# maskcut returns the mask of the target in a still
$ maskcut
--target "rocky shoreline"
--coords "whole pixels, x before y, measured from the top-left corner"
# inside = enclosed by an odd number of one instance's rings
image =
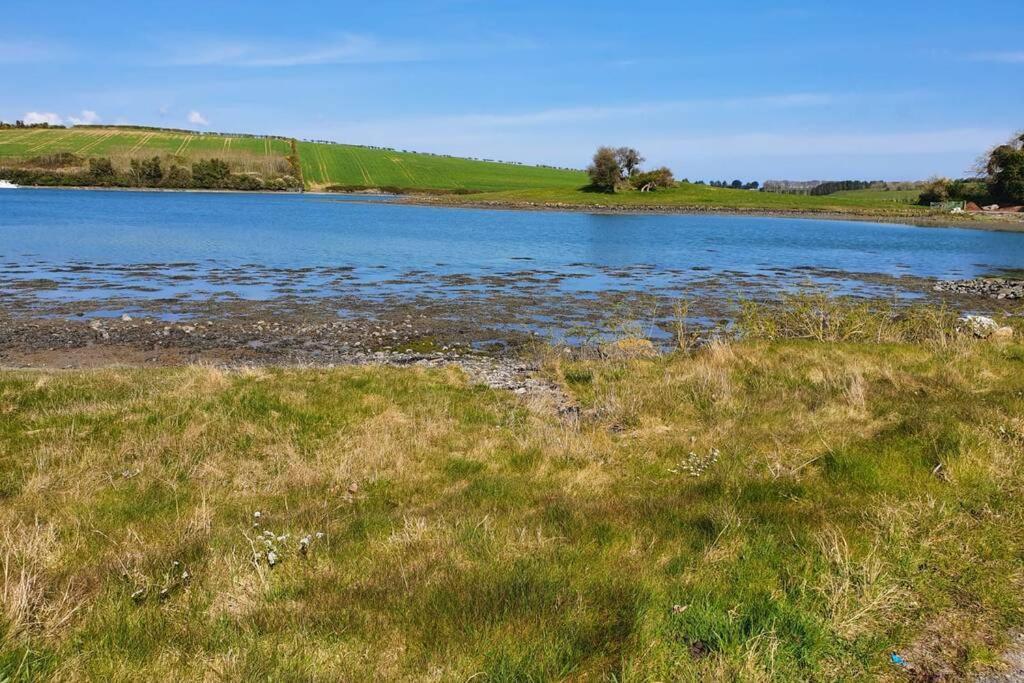
[[[496,354],[477,351],[467,344],[436,345],[416,337],[411,316],[403,323],[310,322],[296,325],[291,322],[257,320],[251,321],[211,320],[169,324],[152,318],[137,319],[127,314],[119,318],[82,321],[0,319],[0,369],[36,368],[71,369],[116,366],[160,367],[199,363],[225,368],[284,366],[334,367],[376,365],[381,366],[435,368],[457,367],[474,383],[540,399],[563,414],[576,410],[558,386],[538,375],[539,365],[522,354]]]
[[[933,287],[933,291],[966,295],[982,296],[998,300],[1013,300],[1024,299],[1024,280],[1000,278],[976,278],[964,280],[939,281]]]
[[[420,295],[375,297],[355,292],[341,296],[318,295],[303,284],[311,273],[252,273],[219,272],[207,277],[230,287],[271,280],[288,291],[265,301],[222,295],[204,297],[141,299],[124,289],[197,276],[162,270],[151,265],[130,273],[136,280],[125,283],[98,266],[75,264],[62,280],[9,278],[0,312],[0,368],[89,368],[113,366],[161,367],[200,363],[221,367],[286,366],[328,367],[370,365],[405,367],[458,367],[475,383],[543,399],[563,411],[572,410],[558,390],[538,373],[540,356],[553,351],[585,356],[603,352],[610,337],[647,338],[646,353],[673,346],[673,304],[682,298],[690,302],[688,334],[712,333],[736,314],[736,299],[771,300],[782,276],[720,275],[647,292],[560,292],[531,274],[477,279],[450,276],[429,296],[425,286],[439,284],[410,278]],[[859,295],[888,300],[906,294],[913,300],[947,305],[962,311],[996,316],[1019,313],[1018,300],[1024,299],[1024,281],[993,278],[940,282],[917,278],[801,270],[782,279],[797,283],[799,277],[854,278],[865,288]],[[80,297],[73,285],[101,289]],[[642,278],[649,276],[639,271],[608,274]]]

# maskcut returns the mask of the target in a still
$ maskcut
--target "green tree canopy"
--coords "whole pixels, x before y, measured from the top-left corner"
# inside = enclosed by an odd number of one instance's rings
[[[622,181],[623,171],[615,150],[609,147],[600,147],[595,153],[591,164],[587,170],[593,187],[608,192],[614,192]]]
[[[1024,203],[1024,133],[1021,133],[1009,142],[993,149],[989,156],[986,166],[986,170],[988,174],[990,191],[994,197],[1004,202]]]

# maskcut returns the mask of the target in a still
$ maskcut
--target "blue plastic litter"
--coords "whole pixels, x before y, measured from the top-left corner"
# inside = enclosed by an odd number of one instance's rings
[[[907,662],[899,655],[896,653],[891,653],[891,660],[893,664],[903,667],[907,667]]]

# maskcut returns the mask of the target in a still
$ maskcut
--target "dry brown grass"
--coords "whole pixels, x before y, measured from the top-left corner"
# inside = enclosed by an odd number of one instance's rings
[[[1014,345],[927,343],[891,345],[720,340],[704,348],[667,357],[590,361],[550,360],[547,371],[582,405],[579,419],[568,420],[509,395],[472,386],[457,371],[366,369],[225,371],[199,367],[158,371],[10,372],[0,375],[0,491],[0,545],[4,635],[0,672],[12,677],[66,680],[184,678],[416,678],[552,679],[765,680],[872,678],[895,675],[887,653],[897,650],[921,672],[964,674],[986,664],[1024,607],[1019,561],[1024,522],[1019,502],[1024,482],[1024,348]],[[280,561],[270,568],[265,557],[268,530]],[[304,555],[297,539],[315,537]]]

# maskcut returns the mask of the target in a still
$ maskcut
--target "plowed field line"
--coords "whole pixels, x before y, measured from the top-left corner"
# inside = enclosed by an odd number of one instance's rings
[[[185,150],[193,139],[193,135],[188,135],[179,146],[175,152],[175,156],[181,155]]]
[[[149,133],[142,136],[136,144],[131,148],[130,153],[133,153],[137,151],[147,144],[155,135],[155,133]]]
[[[69,137],[72,133],[66,133],[51,140],[46,140],[27,149],[26,152],[33,153],[40,151],[49,146],[59,144]]]

